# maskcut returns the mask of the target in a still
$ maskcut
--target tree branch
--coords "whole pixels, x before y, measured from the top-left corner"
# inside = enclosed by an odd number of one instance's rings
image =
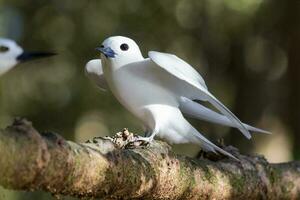
[[[238,162],[224,158],[217,161],[211,161],[204,158],[194,159],[172,153],[170,146],[163,142],[157,141],[145,148],[128,149],[129,145],[126,141],[134,136],[126,131],[121,132],[111,140],[103,138],[98,138],[86,143],[79,144],[64,140],[61,136],[51,133],[39,134],[30,123],[24,120],[16,120],[13,125],[0,132],[0,184],[6,188],[17,190],[41,190],[50,192],[54,194],[68,195],[78,197],[91,197],[109,199],[300,199],[300,162],[295,162],[276,164],[270,164],[261,156],[249,156],[241,155],[232,147],[227,149],[241,160]]]

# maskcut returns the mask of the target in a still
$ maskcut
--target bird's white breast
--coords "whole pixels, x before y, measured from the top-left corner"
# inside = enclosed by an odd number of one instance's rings
[[[113,93],[120,102],[124,106],[135,115],[141,119],[146,122],[144,110],[147,106],[152,105],[160,105],[158,104],[173,106],[178,107],[178,98],[170,91],[163,87],[160,83],[161,80],[159,78],[151,68],[148,68],[141,63],[137,62],[137,63],[128,64],[117,69],[109,66],[104,63],[103,69],[105,77],[108,82],[110,88]]]

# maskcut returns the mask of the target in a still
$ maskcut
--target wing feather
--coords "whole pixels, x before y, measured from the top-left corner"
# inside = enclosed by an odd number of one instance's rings
[[[86,64],[85,69],[86,74],[89,78],[91,80],[103,91],[105,91],[108,89],[108,85],[105,79],[103,72],[101,61],[101,59],[94,59],[92,60],[91,60]]]
[[[181,80],[187,83],[191,86],[195,88],[200,92],[202,96],[204,95],[209,102],[214,106],[223,114],[230,119],[243,134],[249,139],[251,138],[251,134],[238,118],[224,105],[215,97],[208,91],[204,81],[200,74],[191,66],[187,63],[181,59],[176,56],[171,54],[163,53],[152,51],[148,53],[150,59],[158,66],[162,68],[169,73]],[[195,94],[191,94],[192,97]]]
[[[214,111],[204,106],[197,102],[195,102],[187,98],[183,97],[181,99],[180,106],[180,110],[185,114],[190,117],[203,120],[209,122],[218,124],[231,127],[235,127],[236,128],[235,124],[231,123],[233,122],[225,116]],[[256,132],[258,133],[271,134],[270,132],[251,126],[247,124],[243,125],[250,131]]]

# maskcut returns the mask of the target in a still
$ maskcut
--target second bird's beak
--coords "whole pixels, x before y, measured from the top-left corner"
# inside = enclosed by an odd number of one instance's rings
[[[110,47],[99,47],[95,49],[98,51],[99,51],[103,54],[108,58],[114,58],[116,54]]]
[[[22,54],[17,57],[17,60],[21,62],[23,62],[36,59],[52,56],[56,55],[56,53],[48,52],[23,52]]]

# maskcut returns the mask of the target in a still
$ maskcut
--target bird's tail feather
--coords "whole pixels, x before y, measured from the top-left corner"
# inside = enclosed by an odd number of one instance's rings
[[[230,153],[224,150],[211,142],[200,133],[194,128],[192,126],[192,133],[193,135],[197,140],[201,146],[204,151],[210,151],[215,153],[219,153],[218,152],[229,157],[235,159],[233,160],[239,161],[239,159],[234,156]]]
[[[209,102],[215,107],[224,115],[229,119],[236,125],[236,129],[237,127],[243,134],[246,138],[251,139],[251,135],[250,133],[240,120],[224,105],[215,97],[208,91],[206,91],[206,94]]]

